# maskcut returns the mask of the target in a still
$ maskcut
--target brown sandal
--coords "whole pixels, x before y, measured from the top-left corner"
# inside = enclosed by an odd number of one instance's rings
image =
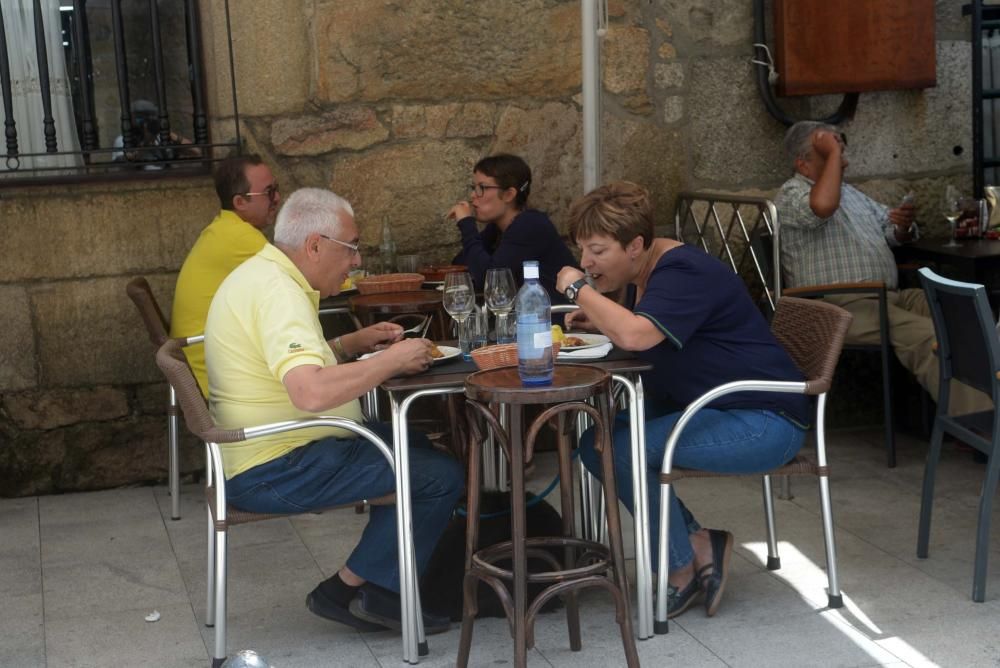
[[[712,547],[712,563],[704,566],[697,571],[696,576],[705,594],[705,607],[707,616],[714,616],[718,609],[727,579],[733,544],[733,534],[727,531],[709,529],[708,532]]]

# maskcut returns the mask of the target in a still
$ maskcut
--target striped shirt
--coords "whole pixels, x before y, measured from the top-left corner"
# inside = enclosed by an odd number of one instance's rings
[[[809,199],[813,181],[798,173],[782,185],[775,199],[780,227],[781,260],[784,282],[787,288],[848,282],[883,281],[889,289],[897,288],[897,269],[891,247],[900,245],[895,236],[895,227],[889,220],[887,207],[875,201],[848,184],[842,184],[839,207],[830,218],[820,218],[810,209]]]

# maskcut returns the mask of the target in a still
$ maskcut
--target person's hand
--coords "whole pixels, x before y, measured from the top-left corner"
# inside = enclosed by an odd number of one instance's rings
[[[828,130],[819,130],[812,135],[812,147],[815,152],[825,160],[834,155],[840,155],[842,152],[842,147],[837,134]]]
[[[558,292],[563,293],[565,292],[566,288],[574,282],[585,276],[585,274],[577,268],[569,266],[565,266],[558,273],[556,281],[556,288]]]
[[[433,346],[432,342],[427,339],[405,339],[394,343],[375,358],[391,365],[394,370],[392,375],[410,375],[422,372],[428,368],[433,360],[431,353]]]
[[[587,315],[581,308],[577,310],[568,312],[565,316],[564,322],[566,330],[580,330],[592,332],[597,332],[596,326],[592,323]]]
[[[462,200],[456,203],[449,211],[446,216],[447,219],[456,222],[472,215],[472,208],[470,202]]]
[[[403,327],[398,324],[389,322],[380,322],[364,328],[352,334],[353,341],[352,352],[356,354],[381,350],[403,338]]]
[[[915,219],[916,208],[913,204],[907,203],[888,211],[889,220],[902,231],[907,231]]]

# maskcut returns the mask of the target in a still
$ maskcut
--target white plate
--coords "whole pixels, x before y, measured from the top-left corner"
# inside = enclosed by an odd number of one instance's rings
[[[444,282],[443,280],[437,281],[426,280],[422,283],[425,285],[440,286],[443,288]]]
[[[435,290],[443,292],[444,291],[444,287],[443,283],[436,285]]]
[[[576,337],[584,341],[585,345],[575,346],[571,346],[561,345],[560,352],[565,351],[573,351],[586,349],[602,345],[609,342],[608,337],[600,334],[583,334],[569,333],[565,335]]]
[[[461,356],[461,349],[456,347],[441,345],[437,345],[437,348],[443,353],[442,357],[433,359],[433,364],[438,364]]]
[[[432,364],[438,364],[455,358],[461,356],[461,348],[443,345],[437,345],[438,349],[443,353],[443,356],[439,358],[434,358]],[[365,360],[381,353],[383,351],[376,351],[362,355],[357,359],[361,360]]]
[[[587,349],[579,349],[571,354],[560,351],[557,357],[557,361],[569,362],[601,359],[609,355],[612,349],[605,349],[598,346]]]

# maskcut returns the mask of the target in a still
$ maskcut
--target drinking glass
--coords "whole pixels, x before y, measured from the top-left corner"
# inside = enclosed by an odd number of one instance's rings
[[[508,317],[513,307],[517,291],[510,268],[492,268],[487,271],[484,290],[484,294],[487,305],[497,318],[497,343],[511,343],[514,339],[509,334],[507,324]]]
[[[475,308],[475,295],[471,275],[467,272],[452,272],[445,275],[443,298],[443,305],[445,309],[458,325],[459,337],[459,345],[466,360],[471,359],[471,345],[468,328],[464,326],[466,321]]]
[[[950,228],[950,236],[948,242],[942,245],[945,247],[957,247],[961,245],[955,241],[955,232],[956,222],[962,214],[962,210],[960,200],[957,189],[952,185],[947,185],[942,202],[942,210],[944,217],[948,220]]]
[[[417,271],[420,266],[420,256],[416,254],[397,255],[397,268],[400,273],[417,273]]]

